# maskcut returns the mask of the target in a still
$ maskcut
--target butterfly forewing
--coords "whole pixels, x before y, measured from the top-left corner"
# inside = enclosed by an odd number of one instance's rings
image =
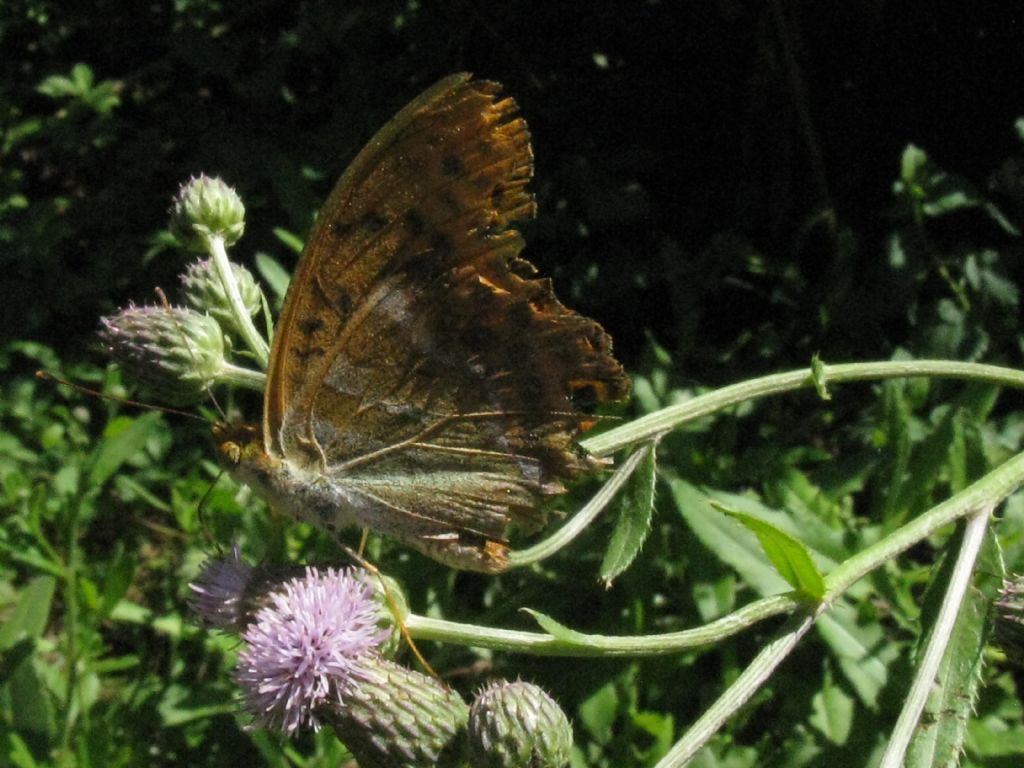
[[[579,403],[621,399],[628,393],[628,381],[611,354],[609,338],[597,324],[559,304],[548,281],[532,278],[533,267],[519,256],[524,242],[511,223],[534,214],[534,201],[524,188],[533,173],[529,135],[512,99],[499,97],[497,85],[458,74],[441,81],[407,106],[369,142],[340,180],[321,211],[295,275],[275,334],[265,401],[264,430],[267,453],[320,474],[360,508],[359,522],[397,537],[448,563],[483,570],[501,570],[507,524],[533,529],[545,522],[538,503],[588,463],[573,449],[573,440],[589,421]]]

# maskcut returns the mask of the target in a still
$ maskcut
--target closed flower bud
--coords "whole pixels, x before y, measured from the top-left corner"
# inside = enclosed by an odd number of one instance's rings
[[[225,363],[225,340],[219,324],[211,317],[185,308],[150,306],[139,307],[131,306],[115,315],[102,318],[99,336],[108,354],[159,399],[171,405],[184,405],[199,402],[221,373]]]
[[[360,768],[429,768],[462,766],[463,736],[469,710],[460,696],[436,679],[378,656],[372,662],[364,664],[358,677],[353,677],[336,703],[324,709],[323,716],[334,728],[339,738],[353,754]]]
[[[558,704],[539,687],[530,683],[500,681],[481,691],[471,706],[468,731],[468,745],[471,765],[475,768],[562,768],[569,763],[572,744],[572,729],[567,717]]]
[[[1016,575],[1013,580],[1005,580],[995,605],[997,613],[994,623],[994,642],[1006,653],[1007,659],[1018,666],[1024,667],[1024,576]]]
[[[210,314],[226,329],[235,329],[235,320],[223,284],[218,275],[211,260],[203,260],[191,264],[182,276],[185,303],[195,310]],[[243,304],[250,317],[256,316],[262,306],[262,293],[253,275],[245,267],[231,262],[231,269]]]
[[[218,178],[199,175],[182,186],[171,208],[169,226],[172,233],[183,246],[192,251],[203,252],[207,250],[206,241],[212,237],[220,237],[228,247],[236,242],[244,232],[244,207],[240,198],[234,189]]]

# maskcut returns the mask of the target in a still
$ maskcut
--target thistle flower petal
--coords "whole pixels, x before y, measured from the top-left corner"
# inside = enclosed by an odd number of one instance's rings
[[[290,734],[306,725],[320,729],[318,710],[328,703],[340,701],[356,682],[366,676],[366,666],[389,633],[379,627],[380,612],[369,581],[350,570],[320,572],[308,567],[304,577],[290,580],[265,597],[267,604],[258,610],[242,636],[246,646],[239,656],[234,678],[242,690],[244,708],[255,716],[255,725],[278,729]]]

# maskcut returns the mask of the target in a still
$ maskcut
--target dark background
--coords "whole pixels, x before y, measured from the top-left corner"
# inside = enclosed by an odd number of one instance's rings
[[[0,14],[5,121],[4,192],[23,195],[25,207],[5,207],[0,218],[3,335],[47,341],[67,356],[87,356],[97,317],[131,300],[149,301],[150,285],[174,286],[182,257],[172,252],[148,252],[177,185],[198,171],[220,175],[238,188],[248,207],[248,233],[235,258],[267,250],[290,268],[293,258],[271,234],[275,226],[303,235],[319,202],[363,142],[405,102],[439,77],[461,69],[501,82],[519,101],[534,136],[540,216],[530,230],[528,256],[555,279],[562,297],[607,325],[628,368],[638,366],[648,332],[677,355],[678,367],[702,383],[803,363],[817,349],[833,360],[886,357],[897,344],[914,344],[906,307],[921,300],[920,285],[893,274],[883,249],[893,225],[893,189],[903,147],[910,141],[981,189],[1001,162],[1021,149],[1012,122],[1023,113],[1024,33],[1012,4],[750,2],[420,3],[138,3],[107,1],[94,4],[6,2]],[[121,104],[103,115],[35,90],[46,76],[66,74],[77,61],[89,64],[98,80],[117,80]],[[953,229],[997,239],[989,220],[967,215]],[[21,139],[10,130],[32,117],[38,129]]]

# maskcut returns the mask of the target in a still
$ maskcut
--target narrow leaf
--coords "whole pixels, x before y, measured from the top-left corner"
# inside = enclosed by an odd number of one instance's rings
[[[696,487],[680,479],[673,479],[668,485],[680,513],[699,540],[722,561],[734,569],[761,595],[771,595],[785,590],[789,587],[773,567],[766,561],[763,550],[754,536],[741,529],[715,509],[710,498]]]
[[[600,569],[600,577],[606,587],[610,587],[613,580],[628,568],[639,552],[649,532],[653,507],[656,473],[655,447],[652,442],[637,448],[645,453],[618,498],[618,518]]]
[[[89,483],[92,489],[102,485],[119,469],[123,463],[140,452],[156,428],[160,418],[160,413],[151,412],[134,419],[123,417],[115,419],[106,429],[103,441],[94,454],[93,464],[89,476]]]
[[[819,600],[824,594],[825,589],[822,576],[813,562],[807,549],[800,541],[767,522],[746,514],[722,508],[723,512],[739,522],[756,535],[765,553],[780,574],[791,586],[812,599]]]
[[[290,275],[275,258],[261,252],[255,255],[255,263],[257,270],[272,292],[279,299],[283,298],[287,290],[290,280]]]
[[[569,628],[543,613],[525,607],[523,611],[531,616],[541,628],[557,640],[567,643],[576,644],[585,644],[588,636]]]
[[[37,638],[41,636],[47,624],[52,601],[57,581],[51,576],[38,576],[30,581],[26,587],[22,590],[14,610],[7,615],[0,629],[0,650],[6,650],[23,638]]]

